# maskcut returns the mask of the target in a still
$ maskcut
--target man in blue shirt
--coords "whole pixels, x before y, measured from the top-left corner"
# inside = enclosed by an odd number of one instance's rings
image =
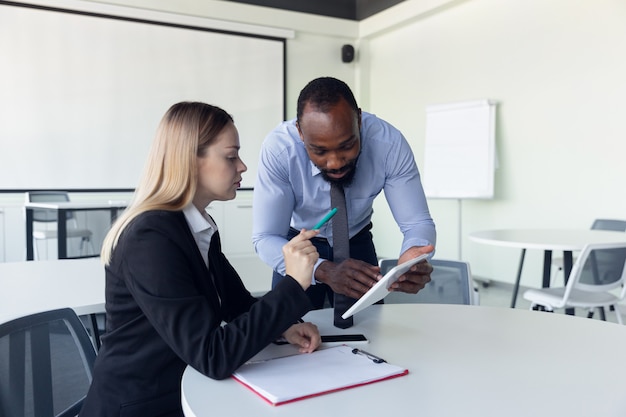
[[[297,118],[281,124],[266,137],[261,149],[253,202],[253,241],[260,258],[274,269],[273,286],[277,283],[285,272],[281,247],[302,229],[310,229],[331,210],[330,191],[332,181],[344,186],[350,241],[350,258],[340,263],[332,262],[333,252],[332,220],[321,227],[319,237],[312,239],[320,254],[312,279],[314,284],[307,291],[315,307],[323,308],[327,297],[332,306],[334,292],[358,299],[381,278],[370,230],[374,199],[383,190],[394,217],[404,237],[399,263],[433,251],[436,240],[435,226],[431,217],[411,148],[401,132],[388,123],[369,113],[361,112],[349,87],[342,81],[328,77],[314,79],[301,91],[297,105]],[[393,290],[416,294],[430,279],[431,265],[425,261],[415,266],[392,286]]]

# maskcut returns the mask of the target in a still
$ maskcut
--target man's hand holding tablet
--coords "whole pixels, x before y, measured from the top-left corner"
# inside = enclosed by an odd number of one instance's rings
[[[423,254],[394,267],[368,291],[347,310],[342,316],[344,319],[349,317],[382,299],[389,293],[390,286],[394,283],[414,265],[422,261],[427,259],[429,254]]]

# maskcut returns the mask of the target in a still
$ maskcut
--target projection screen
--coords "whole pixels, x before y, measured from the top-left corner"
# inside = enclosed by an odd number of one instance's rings
[[[259,148],[264,136],[285,118],[285,38],[253,35],[156,20],[130,18],[0,1],[0,191],[33,189],[110,190],[131,189],[135,187],[160,118],[171,105],[180,101],[201,101],[220,106],[233,115],[241,140],[241,154],[249,169],[244,175],[242,187],[254,187]]]

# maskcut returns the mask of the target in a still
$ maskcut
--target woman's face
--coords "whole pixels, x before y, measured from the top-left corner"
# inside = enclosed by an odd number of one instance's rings
[[[198,181],[196,193],[193,203],[200,210],[204,210],[209,203],[216,200],[221,201],[230,200],[236,197],[236,190],[241,186],[242,173],[246,171],[247,167],[239,156],[240,143],[238,133],[233,123],[228,123],[211,145],[207,147],[203,156],[197,157],[198,167]]]

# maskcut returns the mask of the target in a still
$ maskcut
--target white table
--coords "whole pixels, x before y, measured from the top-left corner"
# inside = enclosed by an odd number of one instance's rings
[[[37,209],[52,210],[57,212],[57,233],[58,259],[64,259],[68,258],[67,253],[67,211],[110,211],[111,223],[116,219],[120,211],[126,208],[129,202],[125,201],[80,202],[73,202],[28,202],[24,205],[26,213],[26,260],[33,260],[33,210]]]
[[[78,315],[85,315],[95,313],[104,312],[104,267],[98,257],[87,259],[0,263],[0,322],[5,322],[12,319],[39,312],[61,308],[69,307],[75,310]]]
[[[469,234],[469,239],[478,243],[504,247],[521,248],[522,250],[515,284],[510,307],[515,308],[525,255],[527,249],[536,249],[544,251],[543,277],[542,286],[547,288],[550,283],[552,256],[552,251],[563,251],[564,264],[563,268],[565,283],[572,269],[573,259],[572,251],[581,251],[585,245],[595,243],[621,243],[626,242],[626,233],[611,231],[584,229],[503,229],[495,230],[478,231]]]
[[[71,307],[79,316],[86,315],[90,316],[90,326],[93,333],[96,347],[100,345],[99,334],[95,314],[105,312],[104,267],[99,258],[0,263],[0,323],[24,316],[40,312],[62,308]]]
[[[341,416],[378,417],[396,415],[428,417],[456,416],[511,417],[537,415],[579,417],[623,417],[626,413],[626,398],[622,384],[616,380],[626,372],[626,364],[622,359],[626,338],[626,328],[613,323],[534,311],[471,306],[422,304],[373,305],[355,317],[355,326],[343,331],[332,327],[332,313],[330,309],[311,312],[306,318],[317,323],[322,334],[351,333],[364,333],[372,342],[360,347],[394,364],[409,368],[409,375],[398,378],[273,407],[233,379],[220,381],[212,380],[188,367],[184,373],[181,386],[183,409],[187,417],[230,416],[296,416],[300,417]]]
[[[78,315],[90,315],[92,330],[96,336],[98,330],[95,321],[95,314],[105,312],[105,270],[100,258],[89,258],[87,259],[67,259],[43,261],[32,261],[0,263],[0,323],[23,316],[49,310],[68,307],[72,308]],[[260,295],[266,292],[265,286],[252,276],[247,282],[243,276],[245,286],[254,295]],[[98,338],[96,344],[100,343]]]

